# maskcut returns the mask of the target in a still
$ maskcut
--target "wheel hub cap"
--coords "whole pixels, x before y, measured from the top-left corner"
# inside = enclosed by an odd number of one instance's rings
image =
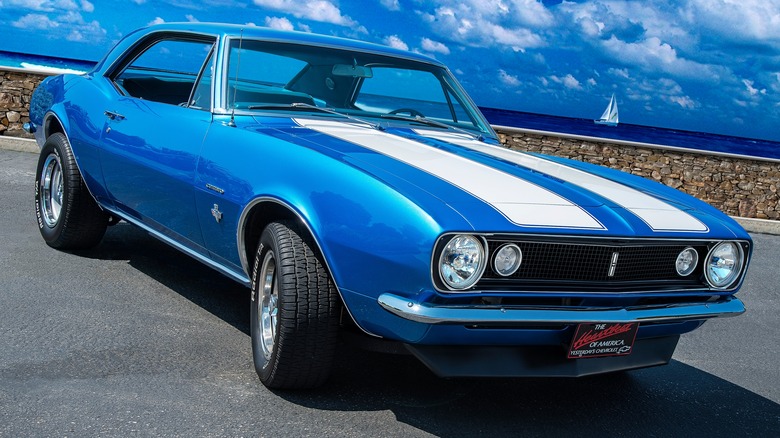
[[[275,258],[273,252],[269,251],[265,256],[262,265],[260,291],[261,295],[260,300],[259,325],[261,333],[261,344],[264,356],[269,359],[273,352],[275,344],[275,334],[277,329],[278,317],[278,285],[276,275],[276,267]]]
[[[50,228],[56,225],[60,215],[63,201],[63,180],[61,164],[58,156],[54,154],[50,154],[47,158],[44,164],[40,182],[41,198],[41,207],[43,220]]]

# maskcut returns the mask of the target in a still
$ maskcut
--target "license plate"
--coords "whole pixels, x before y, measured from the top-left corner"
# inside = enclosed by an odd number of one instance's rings
[[[631,353],[639,324],[635,322],[630,323],[589,323],[579,324],[571,343],[568,354],[568,358],[575,359],[598,357],[627,355]]]

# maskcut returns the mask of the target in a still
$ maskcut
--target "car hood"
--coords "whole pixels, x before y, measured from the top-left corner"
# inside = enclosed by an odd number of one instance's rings
[[[344,160],[388,184],[405,196],[413,195],[409,191],[424,191],[448,205],[466,219],[474,230],[490,232],[522,232],[668,238],[686,236],[730,238],[743,236],[744,231],[729,217],[695,198],[657,183],[625,173],[585,163],[506,149],[496,142],[486,142],[464,133],[426,127],[397,126],[380,130],[361,123],[323,118],[257,118],[265,134],[296,137],[296,143],[327,149]]]

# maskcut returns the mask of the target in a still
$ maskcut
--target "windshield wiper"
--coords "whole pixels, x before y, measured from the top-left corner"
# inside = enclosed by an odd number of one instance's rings
[[[481,134],[477,134],[468,130],[454,126],[418,115],[413,117],[394,114],[382,114],[380,117],[387,119],[407,121],[408,122],[415,122],[431,126],[443,128],[465,134],[479,141],[484,141],[484,136]]]
[[[330,108],[321,107],[301,102],[296,102],[289,104],[274,104],[252,105],[247,108],[251,110],[294,110],[317,111],[339,116],[354,121],[367,125],[374,129],[381,130],[385,130],[380,125],[348,114],[339,112]]]

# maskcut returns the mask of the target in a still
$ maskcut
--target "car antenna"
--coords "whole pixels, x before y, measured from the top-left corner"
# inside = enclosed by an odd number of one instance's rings
[[[237,90],[237,86],[239,74],[243,39],[243,27],[240,31],[240,35],[239,46],[237,56],[237,63],[233,94],[232,104],[231,111],[231,117],[228,126],[232,127],[236,127],[235,120],[235,113]]]

